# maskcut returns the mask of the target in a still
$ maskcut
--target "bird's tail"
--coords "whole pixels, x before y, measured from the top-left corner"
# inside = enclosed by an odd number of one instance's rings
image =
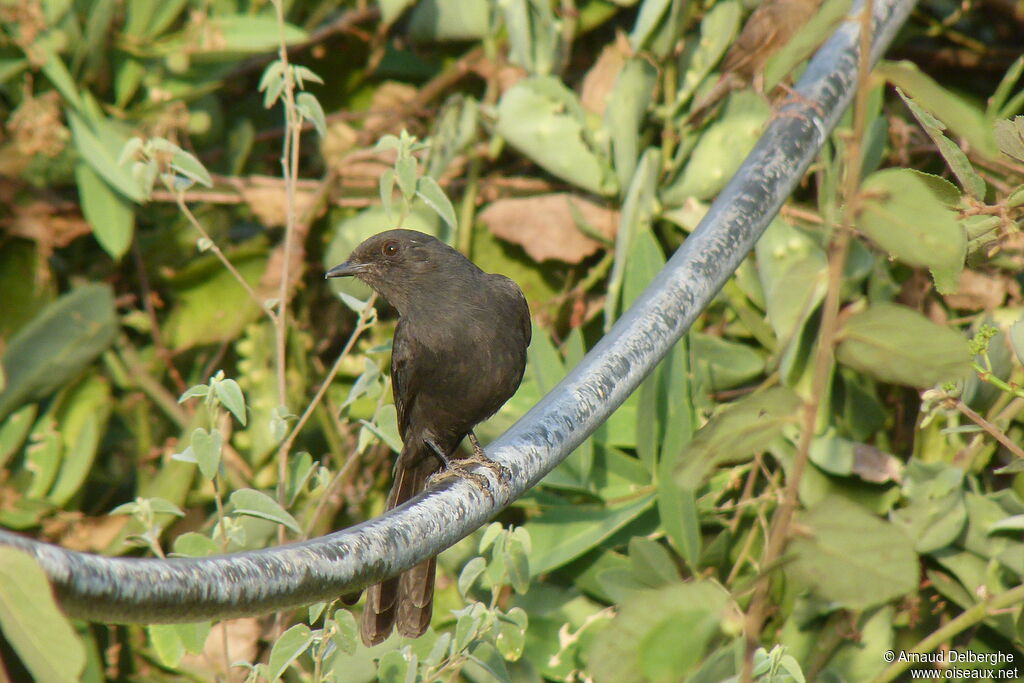
[[[422,635],[431,623],[436,559],[432,557],[401,574],[374,585],[368,589],[361,625],[361,638],[368,647],[384,642],[395,627],[403,636],[416,637]],[[430,476],[437,470],[438,464],[433,454],[418,459],[403,451],[395,468],[395,478],[386,503],[387,511],[398,506],[421,492]]]

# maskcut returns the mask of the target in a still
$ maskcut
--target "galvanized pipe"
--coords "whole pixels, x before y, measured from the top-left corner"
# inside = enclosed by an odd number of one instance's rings
[[[800,96],[772,121],[751,154],[699,225],[636,302],[569,375],[487,450],[490,457],[508,467],[512,478],[490,498],[468,481],[449,481],[379,518],[311,540],[263,550],[204,558],[172,559],[111,558],[71,551],[0,530],[0,544],[21,548],[36,557],[54,584],[63,607],[71,615],[95,621],[139,623],[188,622],[256,614],[332,599],[416,564],[466,537],[545,476],[617,409],[680,338],[742,261],[798,182],[855,94],[860,2],[815,56],[795,89]],[[914,0],[876,0],[872,62],[878,59],[914,7]]]

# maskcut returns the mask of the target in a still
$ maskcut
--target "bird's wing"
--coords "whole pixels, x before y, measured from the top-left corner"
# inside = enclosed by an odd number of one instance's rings
[[[516,323],[518,324],[522,339],[524,343],[524,348],[529,345],[532,335],[532,324],[528,305],[522,290],[514,281],[507,277],[496,274],[492,275],[496,284],[504,289],[508,297],[510,310],[514,312],[517,317]]]
[[[417,393],[415,385],[415,378],[412,373],[414,352],[412,342],[407,338],[402,318],[396,326],[392,347],[391,378],[399,432],[404,442],[406,438],[409,417],[412,408],[410,404],[414,400]]]

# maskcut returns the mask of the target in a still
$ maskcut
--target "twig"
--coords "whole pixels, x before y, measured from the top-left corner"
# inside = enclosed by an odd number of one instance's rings
[[[185,203],[183,194],[179,193],[175,198],[176,203],[187,219],[206,241],[209,248],[244,289],[249,296],[270,319],[276,325],[278,316],[263,303],[257,294],[232,263],[226,257]]]
[[[943,643],[950,640],[955,636],[982,622],[990,615],[1004,608],[1019,604],[1024,600],[1024,586],[1017,587],[983,600],[969,608],[947,623],[934,631],[916,645],[905,652],[912,653],[921,653],[930,652]],[[901,658],[897,656],[893,662],[874,679],[874,683],[887,683],[894,680],[913,663],[907,658]]]
[[[328,388],[340,369],[342,362],[348,355],[361,334],[371,327],[374,318],[373,307],[377,294],[373,294],[360,314],[355,327],[328,374],[324,379],[315,395],[279,449],[279,453],[288,453],[301,430],[317,406],[323,398]],[[306,529],[312,528],[321,513],[327,494],[333,486],[357,459],[353,453],[345,464],[335,476],[317,507]]]
[[[183,392],[188,387],[172,361],[172,355],[163,342],[158,319],[152,302],[151,291],[138,240],[134,239],[132,243],[132,250],[140,286],[142,290],[142,302],[150,323],[151,333],[156,353],[164,364],[172,380],[175,384],[179,392]]]
[[[1017,457],[1024,459],[1024,451],[1016,444],[1008,438],[1006,434],[982,416],[965,404],[960,399],[956,399],[955,406],[958,410],[995,439]]]
[[[833,347],[837,333],[843,272],[858,209],[858,195],[862,164],[861,142],[863,138],[867,108],[871,32],[874,6],[873,0],[865,0],[860,19],[859,64],[857,90],[854,106],[854,127],[847,149],[843,221],[833,235],[828,248],[828,285],[824,302],[810,396],[803,404],[803,423],[797,450],[787,476],[782,498],[772,520],[761,564],[762,572],[757,581],[746,619],[746,648],[742,676],[744,683],[753,681],[754,656],[760,644],[760,638],[767,616],[772,573],[769,568],[778,566],[789,537],[792,518],[799,504],[799,485],[809,459],[809,453],[815,432],[821,403],[833,369]]]

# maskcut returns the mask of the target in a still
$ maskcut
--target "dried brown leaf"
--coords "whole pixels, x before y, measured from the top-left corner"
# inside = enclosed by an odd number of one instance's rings
[[[595,203],[566,193],[555,193],[523,198],[502,199],[494,202],[481,212],[480,218],[496,236],[522,246],[531,257],[538,262],[551,259],[572,263],[578,263],[598,250],[602,244],[585,234],[576,224],[576,216],[580,216],[594,231],[610,240],[616,233],[619,217],[617,212]],[[571,201],[576,210],[570,208]]]
[[[993,310],[1002,306],[1008,294],[1017,300],[1020,295],[1020,285],[1012,279],[998,274],[990,275],[971,270],[964,270],[961,274],[957,291],[944,297],[947,304],[953,308],[968,311],[982,311]]]
[[[254,661],[258,657],[262,630],[259,620],[251,617],[217,622],[212,628],[202,653],[197,655],[188,653],[182,658],[181,667],[186,670],[209,671],[211,662],[219,664],[227,659],[231,661]],[[243,667],[232,667],[227,680],[239,683],[246,680],[249,671]]]
[[[407,84],[396,82],[385,82],[375,90],[371,100],[370,113],[365,119],[364,124],[365,129],[380,134],[389,132],[396,133],[402,128],[403,119],[394,115],[396,111],[402,111],[404,107],[415,99],[417,95],[417,89]]]
[[[266,227],[281,227],[287,224],[287,197],[283,183],[278,182],[274,185],[253,184],[241,186],[239,190],[257,220]],[[315,194],[311,192],[300,192],[296,192],[296,207],[297,215],[300,220],[311,208]]]
[[[618,39],[603,48],[597,60],[583,79],[581,91],[581,103],[584,109],[598,115],[603,115],[609,97],[614,87],[617,78],[631,52],[627,41],[620,35]]]

